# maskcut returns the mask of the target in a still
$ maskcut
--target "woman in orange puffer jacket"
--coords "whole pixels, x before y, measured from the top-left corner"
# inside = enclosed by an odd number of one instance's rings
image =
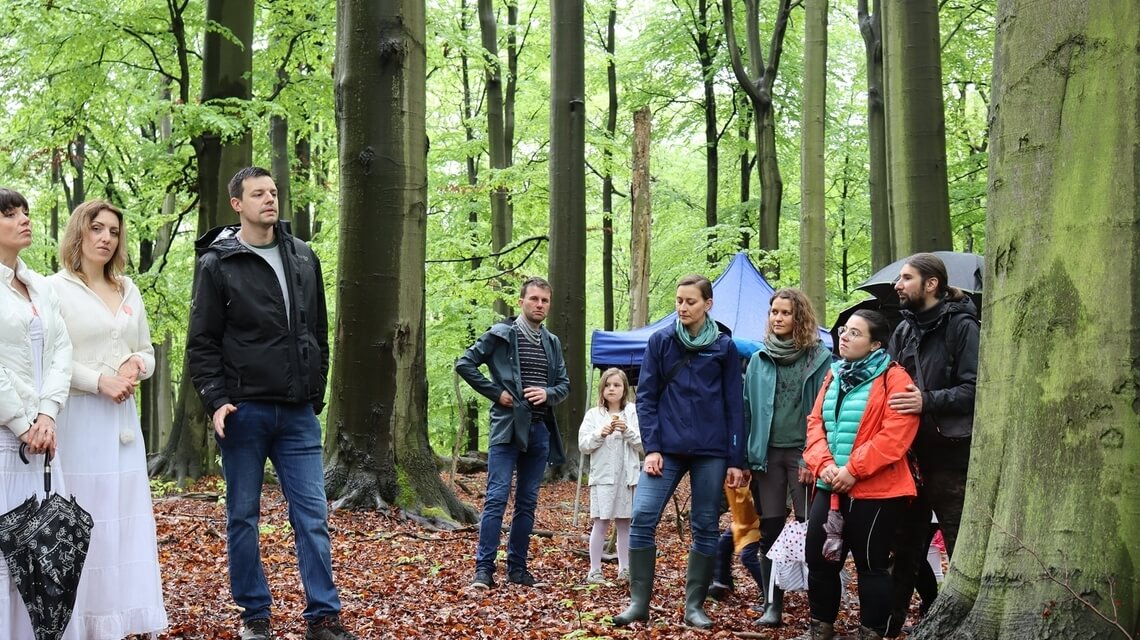
[[[918,415],[901,415],[888,406],[889,395],[902,391],[913,382],[904,369],[891,361],[884,348],[889,337],[889,327],[883,315],[862,309],[853,314],[840,334],[839,350],[842,360],[832,365],[809,418],[804,459],[817,481],[817,489],[809,514],[805,556],[809,567],[809,601],[812,619],[809,640],[830,640],[834,635],[833,625],[840,605],[840,569],[849,549],[853,553],[858,573],[861,625],[855,637],[861,640],[881,638],[889,623],[892,588],[888,565],[895,525],[908,500],[916,494],[916,487],[905,456],[919,427]],[[827,561],[821,552],[827,535],[823,529],[835,496],[844,519],[840,561]]]

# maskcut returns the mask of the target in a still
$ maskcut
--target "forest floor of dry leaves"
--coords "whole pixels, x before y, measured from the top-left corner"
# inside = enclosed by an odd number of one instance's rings
[[[805,593],[789,593],[785,600],[785,626],[768,630],[753,624],[760,614],[749,609],[758,599],[758,589],[738,562],[734,562],[735,593],[723,602],[708,601],[706,609],[716,625],[708,632],[683,626],[683,593],[689,534],[686,521],[679,536],[675,506],[669,505],[658,531],[659,558],[650,622],[617,629],[609,621],[628,604],[628,588],[622,585],[587,585],[588,488],[584,487],[577,525],[573,524],[575,482],[560,482],[542,486],[535,528],[544,532],[531,538],[529,569],[549,586],[537,590],[507,583],[502,561],[498,565],[496,589],[470,589],[478,530],[473,527],[447,532],[428,530],[394,513],[339,511],[330,513],[334,570],[343,608],[341,621],[362,639],[444,638],[545,639],[636,638],[716,639],[737,637],[785,640],[805,632],[809,616]],[[225,517],[219,480],[207,477],[185,493],[155,498],[159,551],[170,628],[161,639],[236,639],[240,613],[230,598],[225,547]],[[262,499],[261,554],[274,599],[273,624],[279,640],[300,640],[304,638],[303,597],[285,502],[277,486],[267,484]],[[857,606],[852,583],[837,623],[837,632],[858,628]],[[486,478],[479,474],[460,477],[474,495],[459,491],[460,497],[479,510]],[[617,574],[616,564],[607,563],[604,570],[611,581]],[[688,495],[684,483],[677,494]]]

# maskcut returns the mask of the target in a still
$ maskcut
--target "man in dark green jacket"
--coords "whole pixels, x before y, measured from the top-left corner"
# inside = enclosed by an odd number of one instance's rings
[[[455,370],[472,388],[491,400],[487,490],[481,517],[475,576],[471,587],[485,589],[495,586],[493,578],[502,522],[513,479],[517,474],[514,508],[508,542],[507,569],[509,582],[527,586],[543,586],[527,569],[527,557],[540,485],[547,463],[560,464],[564,458],[560,436],[550,408],[565,399],[569,391],[569,381],[559,340],[542,325],[550,306],[551,286],[543,278],[529,278],[522,286],[519,303],[521,312],[516,318],[497,323],[475,342],[456,362]],[[478,369],[485,364],[489,370],[490,379]]]

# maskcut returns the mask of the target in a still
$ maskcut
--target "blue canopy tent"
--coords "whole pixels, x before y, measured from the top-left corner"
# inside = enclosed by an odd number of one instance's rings
[[[755,346],[746,343],[759,343],[765,337],[770,298],[775,291],[754,266],[744,252],[735,255],[722,275],[713,282],[714,304],[710,316],[730,328],[741,352],[748,353],[755,351]],[[591,363],[596,368],[618,367],[626,371],[632,383],[636,384],[644,351],[650,336],[659,329],[673,325],[677,319],[674,312],[648,325],[631,331],[593,331],[591,342]],[[832,344],[831,334],[822,327],[819,331],[821,340],[830,348]]]

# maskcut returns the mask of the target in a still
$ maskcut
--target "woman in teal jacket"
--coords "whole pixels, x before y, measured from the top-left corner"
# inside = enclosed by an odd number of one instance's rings
[[[817,323],[811,302],[801,290],[791,288],[777,290],[771,299],[766,336],[761,347],[752,357],[747,368],[744,389],[745,422],[749,429],[747,453],[755,500],[761,516],[761,570],[765,593],[773,595],[765,603],[764,614],[756,623],[765,626],[782,625],[783,591],[771,588],[772,562],[765,557],[786,523],[788,488],[792,491],[794,512],[798,522],[805,519],[805,485],[813,480],[803,463],[802,454],[806,439],[806,422],[831,361],[831,353],[819,340]]]

